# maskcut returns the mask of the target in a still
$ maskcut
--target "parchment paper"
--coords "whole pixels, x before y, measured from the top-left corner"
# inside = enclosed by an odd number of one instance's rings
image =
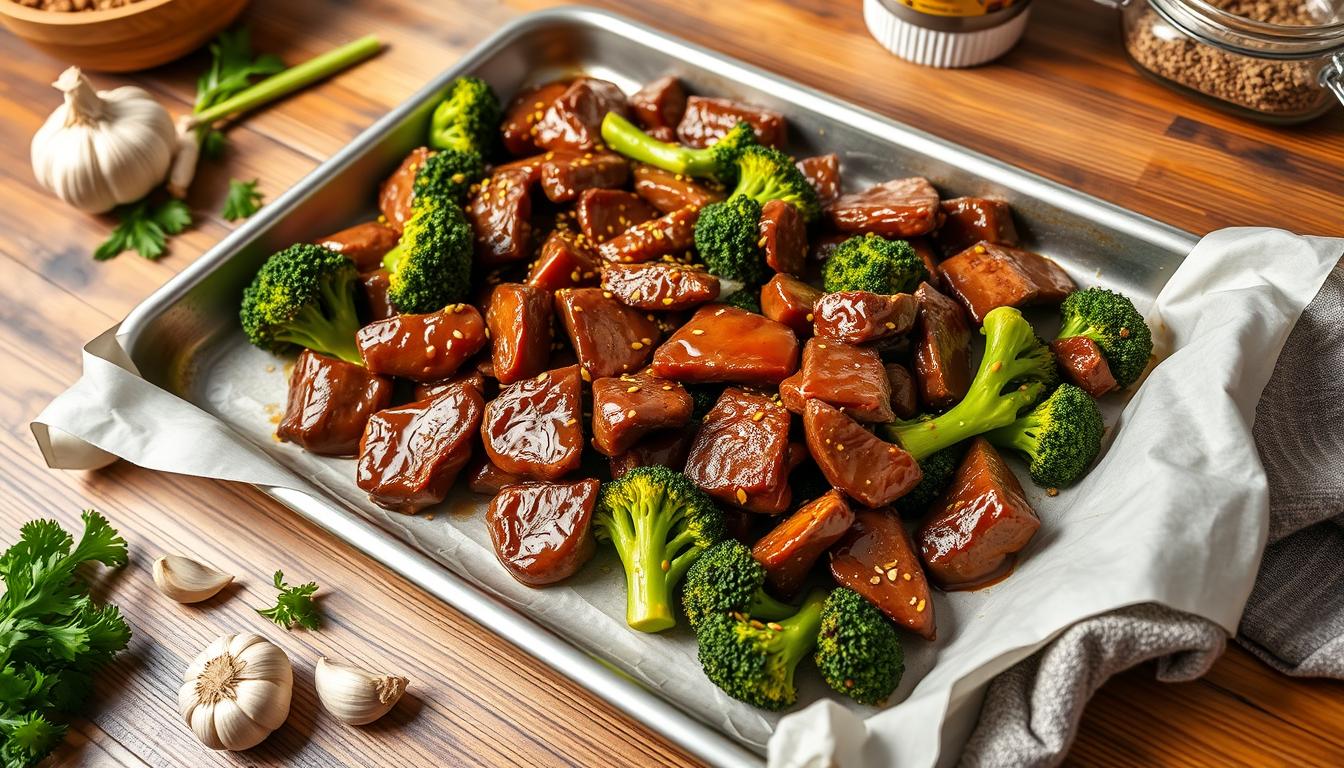
[[[285,397],[284,363],[247,345],[240,334],[193,370],[195,407],[142,380],[116,345],[113,329],[86,347],[83,378],[46,408],[32,427],[50,466],[93,469],[118,456],[150,469],[304,490],[309,480],[405,540],[726,732],[759,749],[768,743],[771,765],[926,766],[955,757],[987,681],[1080,619],[1135,603],[1156,602],[1209,618],[1233,632],[1252,585],[1266,535],[1267,485],[1250,434],[1254,408],[1289,329],[1344,250],[1344,241],[1298,237],[1278,230],[1234,229],[1214,233],[1200,243],[1164,289],[1149,315],[1164,358],[1127,404],[1114,404],[1107,410],[1108,444],[1091,475],[1053,499],[1031,486],[1027,492],[1044,523],[1011,579],[979,592],[934,595],[939,641],[907,640],[907,672],[900,688],[883,710],[858,706],[829,693],[812,671],[802,671],[799,710],[782,718],[733,701],[702,677],[691,637],[684,627],[657,636],[632,632],[624,625],[624,584],[618,561],[608,548],[568,583],[538,591],[518,585],[495,560],[481,514],[487,500],[465,493],[418,517],[401,516],[370,505],[353,483],[353,461],[313,457],[272,437]]]

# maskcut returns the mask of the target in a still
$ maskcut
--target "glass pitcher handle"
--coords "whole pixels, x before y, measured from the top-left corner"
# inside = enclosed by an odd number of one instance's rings
[[[1331,61],[1320,71],[1320,81],[1321,85],[1333,91],[1340,101],[1344,103],[1344,53],[1335,53]]]

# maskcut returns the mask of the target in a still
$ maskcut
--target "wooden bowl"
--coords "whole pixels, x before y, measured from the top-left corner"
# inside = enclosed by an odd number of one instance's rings
[[[121,72],[145,69],[174,60],[198,48],[232,22],[246,6],[248,0],[143,0],[109,10],[65,12],[44,11],[23,6],[12,0],[0,0],[0,23],[25,41],[62,61],[92,71]]]

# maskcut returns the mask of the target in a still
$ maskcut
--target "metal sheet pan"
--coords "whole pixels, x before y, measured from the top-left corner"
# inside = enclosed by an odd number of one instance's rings
[[[237,298],[266,255],[280,247],[339,229],[372,213],[371,191],[408,151],[422,142],[430,110],[452,79],[465,73],[482,77],[505,97],[523,86],[579,72],[606,78],[629,90],[662,74],[675,73],[695,92],[738,98],[778,109],[789,117],[793,153],[841,152],[847,189],[899,176],[925,175],[946,195],[987,195],[1010,201],[1027,246],[1052,256],[1083,282],[1095,282],[1099,275],[1144,303],[1152,299],[1196,241],[1190,235],[720,55],[608,13],[576,8],[535,13],[509,24],[364,133],[131,312],[117,336],[144,378],[174,395],[198,404],[203,398],[199,371],[221,345],[238,340]],[[491,629],[519,644],[555,669],[713,765],[761,764],[761,756],[606,666],[528,616],[489,595],[315,484],[310,492],[262,488],[277,500]]]

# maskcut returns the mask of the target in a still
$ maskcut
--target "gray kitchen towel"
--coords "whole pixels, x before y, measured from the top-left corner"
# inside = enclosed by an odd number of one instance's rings
[[[1344,678],[1344,481],[1344,279],[1344,262],[1331,274],[1290,335],[1258,405],[1253,432],[1271,488],[1269,542],[1236,641],[1274,667],[1290,675]],[[988,688],[979,720],[960,758],[961,766],[1053,766],[1062,761],[1073,740],[1086,701],[1110,676],[1155,658],[1157,679],[1168,682],[1188,681],[1204,674],[1224,649],[1225,633],[1212,622],[1156,605],[1140,605],[1077,623],[1040,651],[996,677]]]

